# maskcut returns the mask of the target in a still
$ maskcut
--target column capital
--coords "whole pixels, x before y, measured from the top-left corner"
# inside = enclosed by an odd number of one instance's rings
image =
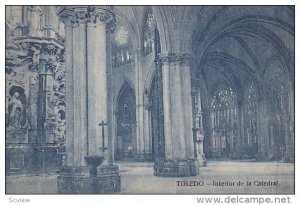
[[[66,27],[75,27],[79,25],[80,24],[85,24],[87,20],[88,14],[88,6],[63,6],[65,7],[61,7],[57,14],[60,20],[64,23]]]
[[[57,14],[61,22],[62,21],[65,25],[65,27],[73,27],[74,20],[75,18],[75,13],[72,7],[70,6],[66,6],[64,7],[60,7],[59,12],[58,10]]]
[[[190,53],[174,53],[170,52],[168,53],[163,53],[159,54],[158,61],[159,61],[163,64],[167,63],[169,64],[173,63],[178,64],[189,65],[191,61],[192,57]]]
[[[82,6],[84,7],[76,7],[73,9],[75,14],[74,16],[75,18],[73,20],[73,26],[75,26],[75,27],[79,25],[80,24],[85,24],[88,20],[88,7],[86,6]]]
[[[93,24],[102,24],[106,25],[107,30],[113,32],[116,26],[116,20],[115,15],[114,13],[110,11],[108,7],[107,8],[102,6],[90,6],[88,9],[88,11],[87,22]]]
[[[104,24],[109,31],[113,32],[115,28],[116,24],[116,21],[115,14],[111,11],[109,6],[66,6],[61,8],[58,12],[58,15],[61,21],[64,22],[65,26],[70,27],[78,26],[78,24],[90,24],[94,25],[99,24]]]

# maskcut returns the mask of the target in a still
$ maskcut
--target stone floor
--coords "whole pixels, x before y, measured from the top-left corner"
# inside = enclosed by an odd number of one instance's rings
[[[259,194],[290,194],[294,193],[294,164],[287,163],[267,162],[252,162],[230,161],[209,161],[207,167],[200,168],[200,174],[196,177],[174,178],[153,177],[153,163],[127,162],[122,162],[116,163],[120,166],[121,182],[121,194],[148,194],[146,193],[161,194],[173,193],[182,194]],[[10,176],[6,177],[6,193],[21,194],[38,194],[42,193],[47,194],[56,194],[56,174],[51,174],[46,176]],[[198,184],[203,186],[180,186],[183,185],[196,185]],[[247,186],[247,181],[251,182],[251,186]],[[245,186],[239,186],[242,182]],[[269,181],[274,183],[270,185]],[[219,184],[224,186],[216,186]]]

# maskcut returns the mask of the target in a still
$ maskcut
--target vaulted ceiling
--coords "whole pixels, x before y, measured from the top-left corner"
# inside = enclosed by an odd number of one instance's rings
[[[227,80],[236,87],[241,87],[245,81],[250,80],[259,85],[262,81],[262,77],[265,71],[267,59],[276,56],[281,59],[286,68],[286,72],[293,85],[294,79],[294,56],[295,14],[294,7],[290,6],[152,6],[153,11],[155,16],[160,37],[162,52],[183,52],[192,54],[195,60],[193,70],[196,77],[201,74],[207,85],[207,87],[211,87],[218,82]],[[143,27],[145,6],[115,6],[116,18],[126,23],[132,35],[134,36],[136,49],[141,48],[141,32]]]
[[[197,71],[200,71],[204,77],[207,87],[211,87],[221,79],[225,78],[233,83],[235,88],[242,88],[243,84],[248,80],[252,80],[257,86],[258,90],[263,87],[262,82],[266,67],[267,59],[276,56],[282,60],[287,72],[286,72],[291,82],[294,82],[294,12],[292,8],[288,7],[249,6],[233,6],[235,7],[223,6],[225,7],[213,8],[214,12],[206,12],[199,14],[199,19],[202,15],[206,18],[206,22],[201,21],[194,32],[193,43],[193,50],[198,58],[196,63]],[[208,13],[212,16],[209,18],[203,13]]]

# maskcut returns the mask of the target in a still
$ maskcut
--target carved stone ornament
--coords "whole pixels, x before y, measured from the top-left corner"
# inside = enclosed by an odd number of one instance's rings
[[[79,8],[75,10],[75,13],[74,24],[79,25],[77,24],[82,24],[86,23],[88,15],[87,10],[87,8]]]
[[[102,6],[85,6],[77,8],[70,7],[66,6],[67,7],[62,7],[58,13],[59,18],[64,22],[66,26],[73,27],[71,26],[75,27],[81,24],[89,23],[92,24],[104,23],[106,26],[107,30],[113,32],[116,26],[116,21],[115,14],[109,10],[105,8],[102,8]]]
[[[103,22],[106,26],[107,30],[113,32],[116,26],[116,19],[114,13],[106,9],[98,7],[89,7],[88,12],[88,18],[89,22],[96,24],[96,23]]]
[[[31,61],[31,57],[28,56],[27,44],[17,45],[19,44],[12,44],[8,46],[6,46],[5,54],[5,65],[7,70],[10,70],[14,68],[12,67],[19,67],[23,66],[27,64]]]
[[[40,26],[41,20],[41,19],[43,12],[40,6],[28,6],[28,10],[29,14],[28,18],[29,30],[30,33],[34,33],[35,32],[41,30],[41,24]]]

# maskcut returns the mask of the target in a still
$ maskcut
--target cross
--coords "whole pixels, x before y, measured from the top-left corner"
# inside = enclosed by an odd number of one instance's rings
[[[99,123],[99,126],[103,127],[102,128],[102,148],[99,148],[103,151],[102,152],[106,151],[104,150],[108,148],[105,148],[105,143],[104,139],[105,141],[104,130],[104,126],[107,126],[107,123],[104,123],[103,119],[101,123]]]

